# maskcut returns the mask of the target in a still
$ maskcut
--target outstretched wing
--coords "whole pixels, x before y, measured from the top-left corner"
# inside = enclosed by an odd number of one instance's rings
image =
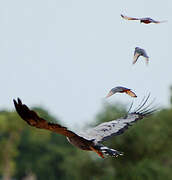
[[[141,51],[142,55],[146,58],[150,58],[149,57],[144,49],[141,49]]]
[[[127,94],[132,97],[137,97],[137,96],[133,91],[129,90],[127,90],[126,93]]]
[[[115,120],[108,122],[103,123],[99,125],[94,128],[89,130],[89,133],[90,139],[94,139],[96,142],[100,142],[104,141],[113,136],[119,135],[125,132],[128,128],[130,126],[137,121],[142,119],[146,116],[151,114],[158,109],[153,108],[149,108],[149,107],[152,103],[152,102],[145,107],[144,106],[149,98],[150,95],[148,95],[148,97],[144,100],[142,102],[139,106],[134,112],[130,113],[128,113],[126,117]]]
[[[144,58],[145,56],[146,63],[148,66],[149,58],[149,57],[144,49],[142,49],[142,53]]]
[[[121,17],[127,20],[140,20],[140,18],[136,18],[125,16],[121,14]]]
[[[156,24],[168,22],[166,20],[162,21],[160,21],[152,20],[152,22]]]
[[[18,103],[16,100],[12,100],[14,101],[15,108],[17,112],[23,120],[27,122],[30,126],[34,126],[34,127],[42,129],[46,129],[57,133],[66,136],[70,138],[73,137],[83,138],[73,132],[69,130],[65,127],[62,126],[58,124],[55,124],[48,122],[42,118],[37,115],[37,113],[31,110],[24,104],[22,104],[22,102],[18,97]]]
[[[133,64],[135,64],[140,56],[140,54],[136,52],[134,54],[133,60]]]

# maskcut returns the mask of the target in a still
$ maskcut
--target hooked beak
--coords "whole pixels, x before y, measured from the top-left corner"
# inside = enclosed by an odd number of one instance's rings
[[[111,90],[107,95],[106,98],[107,98],[113,95],[114,94]]]

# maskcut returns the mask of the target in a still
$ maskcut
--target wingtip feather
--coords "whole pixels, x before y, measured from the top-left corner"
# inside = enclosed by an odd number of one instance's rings
[[[22,104],[22,102],[20,98],[17,98],[18,102],[18,104]]]
[[[14,98],[13,101],[14,104],[16,110],[17,108],[18,103],[17,102]]]
[[[13,103],[16,104],[17,104],[16,100],[14,99],[13,98]]]
[[[157,109],[154,105],[154,107],[150,107],[153,103],[155,99],[149,104],[146,106],[146,102],[147,104],[149,97],[150,99],[150,93],[149,93],[146,99],[144,98],[146,100],[142,101],[142,102],[135,111],[130,114],[136,114],[143,118],[144,117],[150,115],[154,112],[158,110],[158,107]]]

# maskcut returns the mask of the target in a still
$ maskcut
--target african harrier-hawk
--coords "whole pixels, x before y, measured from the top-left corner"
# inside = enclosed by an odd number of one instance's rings
[[[152,114],[155,110],[154,108],[149,108],[150,104],[145,107],[144,106],[148,100],[149,96],[144,100],[143,100],[139,106],[135,111],[130,113],[128,112],[126,116],[115,120],[103,123],[89,130],[90,131],[82,132],[81,134],[77,134],[58,124],[55,124],[48,122],[42,118],[38,116],[38,114],[32,110],[30,110],[18,97],[18,101],[14,100],[14,104],[17,112],[24,121],[25,121],[31,126],[42,129],[46,129],[59,134],[66,136],[68,141],[75,146],[83,150],[92,151],[96,152],[100,157],[104,158],[104,154],[105,155],[115,156],[122,155],[122,153],[116,150],[107,147],[102,144],[103,141],[105,141],[113,136],[119,135],[125,132],[128,128],[130,126],[135,122],[142,119],[148,115]]]

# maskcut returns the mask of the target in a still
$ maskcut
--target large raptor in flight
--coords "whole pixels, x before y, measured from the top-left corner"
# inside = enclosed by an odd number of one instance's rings
[[[119,135],[125,132],[128,128],[130,126],[137,121],[141,120],[142,119],[148,115],[152,114],[155,110],[154,108],[149,108],[150,104],[145,107],[144,107],[148,100],[149,96],[147,98],[143,100],[139,106],[135,111],[130,113],[128,112],[125,117],[120,118],[118,119],[103,123],[93,128],[88,130],[88,131],[77,134],[58,124],[56,124],[48,122],[39,116],[35,111],[31,110],[18,98],[18,101],[14,100],[14,104],[17,112],[21,118],[25,121],[31,126],[42,129],[46,129],[56,133],[59,134],[66,136],[68,141],[75,146],[83,150],[96,152],[100,157],[104,158],[104,155],[108,155],[116,157],[116,156],[121,155],[122,155],[122,153],[116,150],[107,147],[102,144],[103,141],[105,141],[113,136]]]

